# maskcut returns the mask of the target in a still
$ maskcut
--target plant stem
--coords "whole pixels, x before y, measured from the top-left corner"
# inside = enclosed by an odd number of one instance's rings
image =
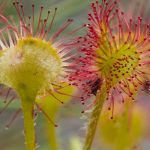
[[[35,138],[34,123],[33,112],[34,102],[34,98],[28,97],[30,96],[22,95],[21,96],[22,107],[24,118],[24,128],[25,138],[26,150],[35,150]]]
[[[100,91],[97,93],[95,106],[92,112],[88,127],[87,129],[87,133],[85,142],[84,147],[83,149],[86,150],[90,150],[91,148],[94,137],[96,130],[97,124],[102,110],[104,102],[106,98],[107,93],[106,90],[106,86],[104,82],[103,84]]]
[[[57,138],[56,137],[56,132],[55,128],[56,128],[54,124],[50,123],[50,121],[46,118],[45,117],[47,126],[47,133],[48,131],[47,135],[48,133],[49,142],[51,149],[52,150],[58,150]],[[52,116],[53,120],[54,120],[54,117],[53,117]],[[54,113],[53,115],[54,116]]]

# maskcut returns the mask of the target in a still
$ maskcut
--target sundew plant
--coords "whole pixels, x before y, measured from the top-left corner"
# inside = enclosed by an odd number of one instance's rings
[[[150,27],[148,23],[142,22],[142,18],[140,16],[134,20],[134,18],[127,18],[126,14],[117,8],[117,1],[113,0],[103,0],[100,4],[98,1],[91,3],[91,11],[88,15],[89,24],[87,24],[88,29],[88,33],[84,38],[84,42],[82,46],[80,51],[86,54],[78,59],[81,63],[81,69],[76,72],[75,77],[77,81],[82,80],[86,80],[80,86],[85,86],[85,96],[90,96],[90,90],[86,90],[89,85],[90,80],[95,80],[92,85],[90,89],[97,85],[96,79],[100,78],[102,82],[97,89],[96,99],[90,121],[88,127],[87,132],[87,136],[85,141],[84,150],[88,150],[91,149],[91,146],[100,114],[103,107],[104,102],[107,100],[109,103],[108,109],[112,111],[111,119],[113,119],[113,114],[116,100],[124,102],[129,97],[131,101],[135,101],[135,95],[140,87],[144,85],[145,79],[149,76],[150,52],[150,41],[149,37],[150,31]],[[86,88],[87,83],[89,84]]]
[[[1,25],[0,34],[0,84],[8,86],[7,98],[12,88],[17,93],[20,101],[23,114],[25,142],[26,150],[36,150],[35,121],[35,111],[41,111],[44,115],[48,124],[47,133],[49,137],[49,142],[52,150],[64,149],[62,147],[58,147],[55,132],[55,128],[57,131],[57,125],[55,122],[55,117],[56,113],[61,106],[73,98],[77,101],[81,102],[83,109],[81,115],[85,115],[87,109],[91,111],[91,116],[87,118],[88,122],[86,130],[85,142],[82,149],[85,150],[92,150],[92,145],[98,123],[101,125],[99,121],[100,116],[106,101],[109,112],[111,112],[111,116],[104,116],[114,120],[115,103],[126,103],[126,101],[133,105],[136,100],[137,93],[149,83],[150,61],[150,29],[148,11],[146,13],[146,18],[142,13],[143,9],[140,9],[139,15],[133,13],[131,7],[127,14],[121,1],[114,0],[82,1],[82,5],[87,6],[87,3],[91,3],[89,9],[78,11],[83,15],[78,17],[79,26],[74,26],[75,20],[71,19],[68,12],[69,18],[66,18],[66,22],[62,22],[61,18],[59,15],[60,22],[59,26],[54,33],[52,28],[56,28],[55,23],[58,9],[54,7],[46,12],[44,7],[45,1],[39,6],[34,4],[30,4],[31,14],[28,16],[22,0],[12,2],[12,7],[16,10],[17,18],[4,12],[4,8],[7,7],[7,3],[1,3],[0,20]],[[5,110],[12,100],[12,98],[6,105],[2,111]],[[69,4],[64,10],[64,14],[69,8]],[[78,1],[74,1],[74,9]],[[107,126],[108,131],[113,127]],[[81,22],[82,18],[88,22]],[[38,6],[38,13],[35,11]],[[69,28],[73,25],[73,30]],[[123,119],[120,114],[119,119]],[[86,33],[82,32],[83,29]],[[118,121],[116,116],[116,122]],[[38,131],[36,135],[38,136]],[[68,150],[70,149],[68,145]]]

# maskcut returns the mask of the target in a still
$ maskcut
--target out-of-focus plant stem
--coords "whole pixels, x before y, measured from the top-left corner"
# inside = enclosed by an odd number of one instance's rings
[[[46,121],[47,131],[46,129],[48,136],[49,143],[50,145],[50,150],[58,150],[58,146],[56,134],[56,129],[54,128],[56,128],[54,124],[50,123],[50,122],[45,116]],[[55,120],[55,118],[54,118],[56,114],[52,114],[51,112],[51,115],[49,114],[51,116],[52,120]]]

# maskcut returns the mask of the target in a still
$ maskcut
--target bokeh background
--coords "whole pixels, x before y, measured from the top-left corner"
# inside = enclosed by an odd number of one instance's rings
[[[54,11],[55,7],[59,8],[58,9],[57,14],[55,19],[51,34],[57,30],[67,19],[72,18],[74,21],[64,33],[70,31],[75,28],[80,27],[82,24],[87,23],[87,15],[90,9],[90,4],[93,0],[22,0],[23,6],[24,4],[25,15],[28,16],[32,13],[31,4],[34,3],[36,8],[35,15],[38,16],[39,14],[41,4],[44,6],[44,12],[46,16],[48,10]],[[57,129],[57,133],[60,150],[71,150],[71,145],[74,145],[76,142],[77,147],[83,144],[85,132],[83,129],[84,125],[86,122],[82,117],[81,111],[85,108],[79,103],[75,100],[71,100],[68,104],[61,108],[57,115],[57,121],[56,121],[58,125]],[[0,114],[0,150],[25,150],[23,131],[23,122],[22,113],[20,112],[16,119],[12,124],[8,130],[5,126],[9,123],[16,112],[20,107],[19,99],[15,99],[4,112]],[[147,123],[145,135],[144,135],[136,149],[141,150],[150,150],[150,121],[149,123],[150,117],[150,93],[148,89],[143,92],[139,91],[137,98],[138,102],[135,102],[140,105],[147,119]],[[140,1],[131,7],[131,1],[126,0],[120,0],[122,4],[122,7],[125,11],[129,10],[130,5],[130,11],[133,10],[135,15],[144,15],[145,20],[149,19],[150,0],[147,1],[143,0],[136,0]],[[49,146],[46,134],[46,129],[45,125],[43,121],[43,117],[42,113],[38,113],[38,116],[36,120],[36,124],[37,142],[39,146],[38,150],[49,150]],[[18,17],[11,0],[7,0],[5,5],[4,14],[8,16],[13,16],[17,23],[18,21]],[[96,135],[93,146],[92,150],[100,150],[102,144],[99,139],[98,135]],[[7,98],[2,96],[0,102],[0,110],[7,104],[3,101]],[[78,32],[75,36],[79,36],[84,34],[86,30],[82,29],[82,30]],[[75,150],[81,150],[76,148]],[[140,12],[144,11],[144,13]],[[137,1],[133,0],[132,1]]]

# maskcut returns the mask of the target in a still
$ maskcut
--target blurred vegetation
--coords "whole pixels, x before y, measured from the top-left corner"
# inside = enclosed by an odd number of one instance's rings
[[[46,16],[48,10],[52,10],[52,15],[56,6],[58,9],[57,13],[52,30],[50,34],[54,33],[67,19],[72,18],[74,21],[64,33],[65,33],[81,26],[82,24],[87,23],[87,14],[89,11],[89,7],[92,0],[22,0],[23,5],[25,10],[25,15],[27,16],[31,15],[32,9],[31,4],[34,3],[36,8],[35,13],[37,19],[39,15],[40,6],[44,6],[43,16]],[[80,129],[83,125],[84,121],[80,119],[82,107],[80,104],[71,105],[74,101],[68,104],[60,110],[60,112],[57,117],[57,122],[58,126],[57,129],[57,133],[59,138],[59,142],[61,147],[60,150],[70,150],[70,141],[72,147],[81,147],[82,139],[83,135]],[[11,119],[15,112],[19,109],[20,105],[20,101],[17,99],[9,105],[8,109],[3,112],[0,116],[0,150],[25,150],[23,131],[23,122],[22,113],[20,113],[16,120],[8,130],[5,130],[5,126]],[[48,141],[46,135],[46,127],[43,121],[43,116],[40,112],[36,120],[37,124],[36,127],[38,135],[37,136],[37,143],[40,145],[39,150],[49,150]],[[4,10],[4,14],[7,16],[12,16],[15,20],[18,24],[18,16],[14,7],[11,0],[6,0],[6,7]],[[0,106],[1,110],[6,104],[3,101],[5,97],[0,99]],[[76,36],[81,35],[85,32],[85,28],[84,30],[79,31]],[[98,145],[94,144],[94,150],[99,150]],[[80,137],[79,139],[73,138],[72,141],[70,137]],[[122,0],[123,2],[127,2],[126,0]],[[4,0],[0,0],[1,3]]]
[[[104,142],[102,142],[104,146],[109,148],[109,150],[131,150],[139,144],[141,138],[143,137],[145,120],[143,116],[144,116],[142,110],[141,110],[137,107],[127,106],[127,104],[123,107],[125,108],[123,112],[117,112],[119,113],[114,116],[114,119],[110,119],[108,112],[104,111],[102,115],[101,116],[98,127],[99,130],[100,140]]]

